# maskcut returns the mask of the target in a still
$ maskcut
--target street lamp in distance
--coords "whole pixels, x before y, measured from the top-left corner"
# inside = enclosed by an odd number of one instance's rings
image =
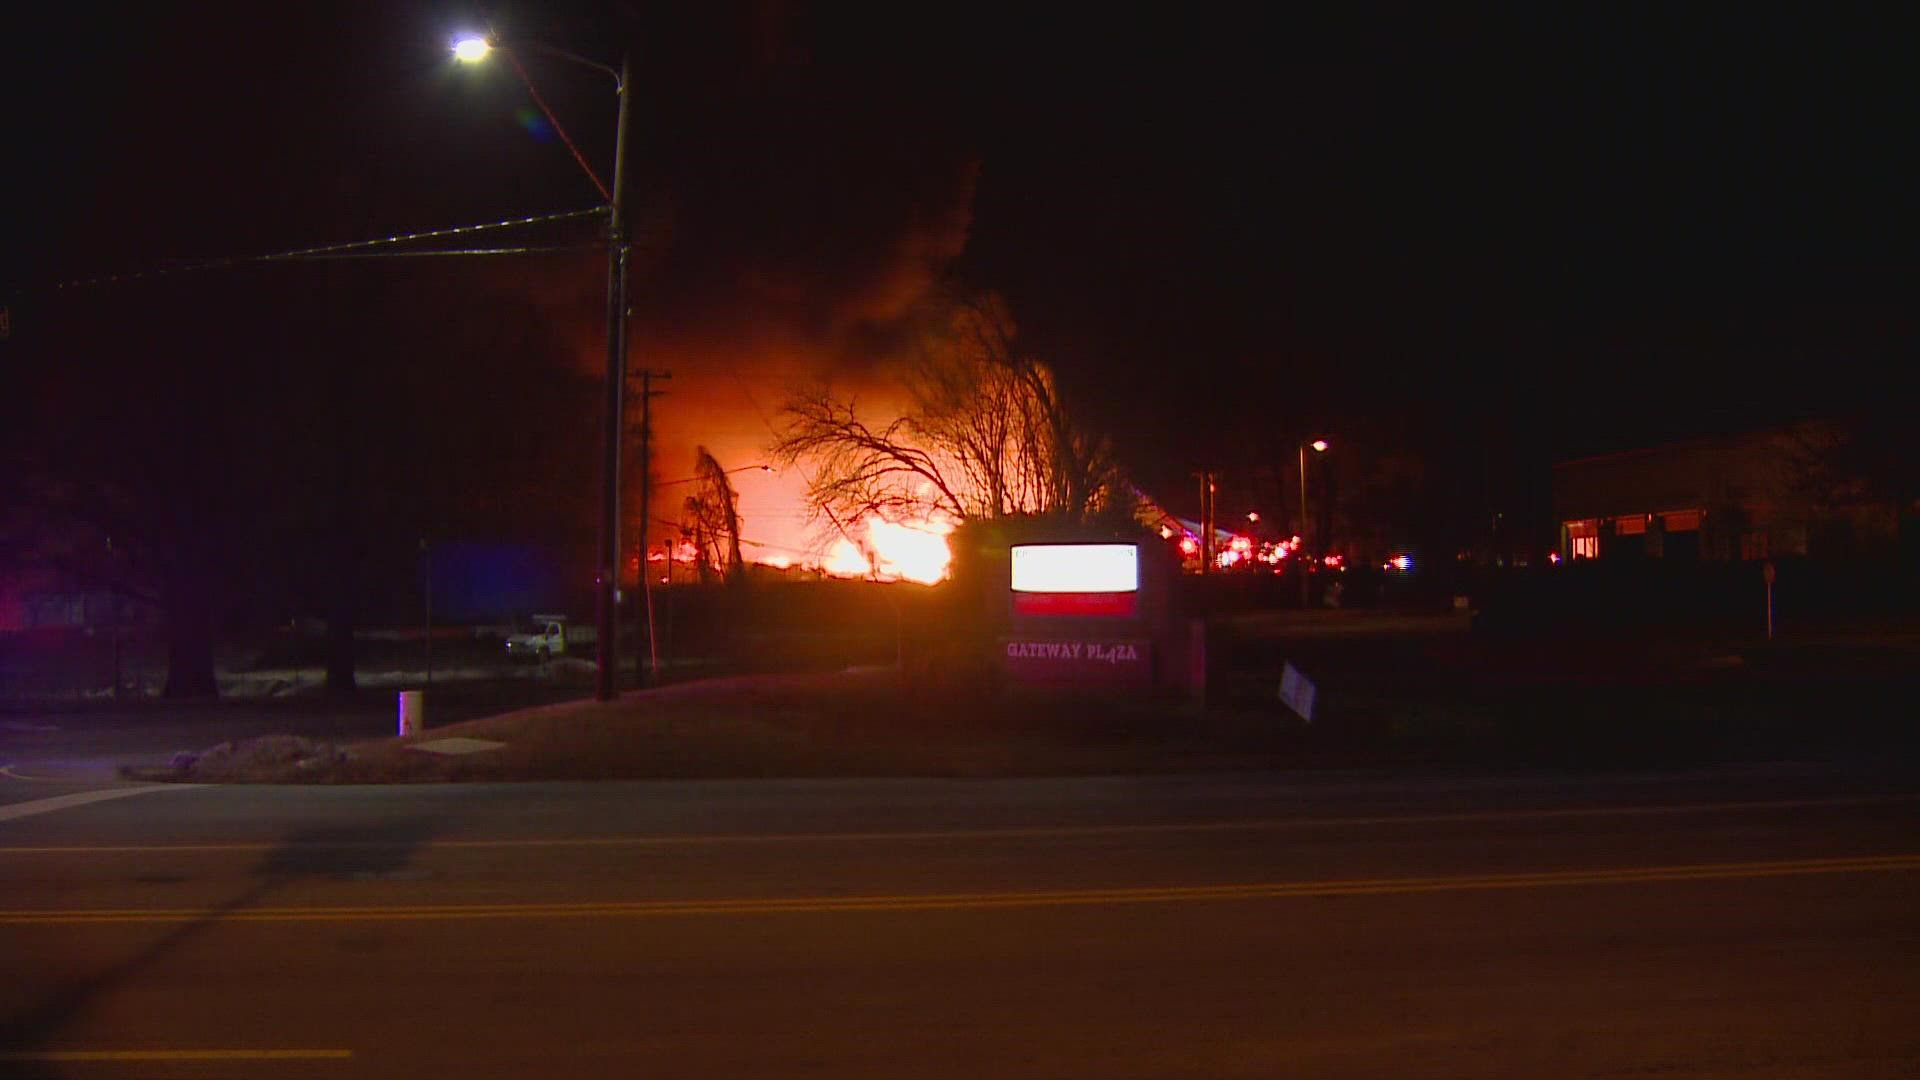
[[[1307,507],[1306,457],[1309,447],[1316,453],[1325,453],[1331,445],[1324,439],[1316,439],[1300,445],[1299,456],[1300,503],[1300,532],[1303,537],[1310,537],[1312,531],[1309,526]],[[1301,550],[1308,554],[1307,558],[1296,559],[1296,569],[1299,575],[1302,611],[1308,608],[1310,601],[1310,588],[1307,573],[1307,567],[1313,547],[1303,540]]]

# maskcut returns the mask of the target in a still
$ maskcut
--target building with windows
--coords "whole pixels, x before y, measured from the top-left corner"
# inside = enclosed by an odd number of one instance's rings
[[[1564,462],[1553,468],[1553,500],[1562,559],[1752,560],[1808,554],[1809,535],[1821,511],[1806,489],[1807,433],[1794,431],[1770,431],[1665,445]]]

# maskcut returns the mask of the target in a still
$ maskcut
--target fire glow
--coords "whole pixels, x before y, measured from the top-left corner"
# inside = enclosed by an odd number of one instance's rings
[[[906,581],[930,585],[944,580],[949,573],[952,556],[946,537],[954,530],[950,523],[937,521],[909,524],[889,522],[877,516],[869,516],[862,524],[864,534],[858,544],[846,536],[836,540],[819,566],[823,572],[838,577],[869,577],[881,581]]]

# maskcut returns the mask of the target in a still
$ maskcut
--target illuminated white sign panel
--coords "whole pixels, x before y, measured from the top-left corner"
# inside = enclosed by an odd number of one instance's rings
[[[1014,592],[1037,593],[1131,593],[1139,589],[1138,548],[1132,544],[1049,544],[1014,546],[1011,550],[1011,581]]]

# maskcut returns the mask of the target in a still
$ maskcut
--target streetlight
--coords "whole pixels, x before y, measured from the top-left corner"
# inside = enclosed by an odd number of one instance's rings
[[[778,471],[775,467],[769,464],[756,464],[722,471],[722,475],[730,475],[742,472],[755,471],[760,471],[772,474]],[[706,479],[706,477],[698,476],[660,482],[654,485],[657,488],[695,482]]]
[[[459,39],[453,46],[454,56],[460,61],[470,63],[478,62],[486,58],[492,50],[493,45],[487,38],[479,36],[469,36]]]
[[[1300,510],[1300,525],[1302,537],[1311,536],[1307,508],[1306,455],[1309,448],[1318,454],[1329,450],[1329,443],[1323,439],[1316,439],[1308,443],[1302,443],[1299,450]],[[1296,567],[1299,573],[1301,601],[1303,610],[1309,607],[1309,584],[1307,574],[1307,558],[1296,559]],[[1311,554],[1312,546],[1303,540],[1302,551]]]
[[[650,553],[644,527],[639,549],[639,575],[649,587],[651,582],[647,565]],[[770,464],[761,463],[722,470],[720,475],[726,476],[744,472],[756,471],[772,474],[777,473],[777,468]],[[656,489],[703,481],[709,478],[703,475],[660,482],[652,486]],[[670,537],[666,543],[669,584],[671,578],[673,541]],[[672,527],[681,527],[681,523],[660,519],[648,523],[656,523]]]
[[[607,341],[602,481],[602,502],[596,582],[596,699],[607,702],[616,698],[616,616],[619,551],[619,474],[623,439],[628,252],[623,213],[624,162],[629,113],[629,59],[623,51],[619,70],[556,47],[517,40],[513,42],[612,76],[618,101],[613,172],[611,188],[600,180],[539,93],[510,47],[492,36],[465,35],[451,47],[457,61],[480,63],[496,51],[505,56],[544,114],[607,203],[609,251],[607,306]],[[648,634],[653,633],[650,604]]]

